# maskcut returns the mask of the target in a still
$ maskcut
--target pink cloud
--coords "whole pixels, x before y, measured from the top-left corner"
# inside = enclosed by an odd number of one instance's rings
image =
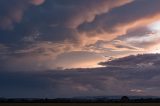
[[[35,5],[40,5],[44,3],[46,1],[44,0],[31,0],[31,3]]]

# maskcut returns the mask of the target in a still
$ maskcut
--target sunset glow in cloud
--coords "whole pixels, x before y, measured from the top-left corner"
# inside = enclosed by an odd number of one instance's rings
[[[160,86],[158,82],[160,74],[158,70],[160,62],[159,56],[160,50],[160,0],[78,0],[0,0],[0,77],[0,81],[3,81],[0,87],[0,96],[9,97],[62,97],[103,95],[104,93],[107,95],[151,95],[160,96]],[[19,92],[19,95],[15,96],[14,92]],[[10,89],[14,89],[16,91],[11,91]],[[72,92],[68,92],[69,89]]]
[[[153,23],[149,25],[149,28],[153,31],[157,31],[158,32],[159,31],[160,33],[160,21],[155,21],[157,22],[153,22]]]

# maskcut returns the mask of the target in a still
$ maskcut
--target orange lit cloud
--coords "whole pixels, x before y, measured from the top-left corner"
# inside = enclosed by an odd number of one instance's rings
[[[100,33],[98,33],[94,31],[89,32],[85,32],[81,33],[82,35],[80,37],[81,41],[87,45],[89,44],[93,44],[100,40],[109,41],[111,41],[119,36],[122,36],[127,34],[127,31],[135,28],[147,26],[147,25],[156,21],[160,19],[160,14],[158,13],[156,14],[152,15],[154,16],[144,17],[143,18],[130,22],[131,23],[122,24],[124,23],[120,24],[116,25],[118,26],[113,27],[114,32],[107,32],[107,29],[106,31],[102,29],[102,32]],[[85,39],[87,40],[84,40]]]
[[[75,96],[102,95],[106,94],[111,95],[155,95],[160,96],[160,87],[159,83],[160,77],[160,54],[155,54],[160,52],[160,0],[0,0],[0,79],[0,83],[2,83],[2,88],[0,85],[0,94],[4,97],[10,96],[35,98],[33,97],[42,97],[46,96],[46,98]]]
[[[13,29],[14,25],[14,24],[19,23],[20,23],[25,12],[31,5],[39,5],[44,3],[46,1],[44,0],[24,0],[18,1],[20,0],[15,1],[5,0],[6,1],[2,0],[1,1],[0,3],[3,5],[4,4],[5,6],[2,11],[3,12],[4,12],[6,13],[1,16],[0,17],[0,28],[5,30],[8,29]]]
[[[129,31],[134,30],[136,33],[136,29],[147,26],[151,23],[160,19],[159,6],[159,1],[148,1],[144,0],[140,1],[132,0],[125,0],[121,1],[113,0],[103,0],[100,2],[96,0],[92,1],[74,1],[70,2],[64,1],[63,2],[55,0],[51,1],[39,0],[31,0],[27,1],[23,0],[25,1],[18,2],[17,6],[6,6],[8,10],[4,16],[5,17],[0,17],[0,26],[4,29],[12,29],[15,23],[19,23],[19,25],[13,34],[16,37],[11,39],[15,39],[15,42],[22,42],[24,46],[17,47],[13,54],[21,54],[25,58],[21,60],[25,60],[27,56],[36,58],[32,60],[38,60],[47,67],[57,68],[56,67],[68,68],[89,67],[93,67],[98,66],[98,62],[102,61],[105,59],[89,56],[93,54],[88,54],[88,57],[93,57],[81,62],[81,59],[78,57],[83,57],[83,55],[88,52],[92,53],[97,54],[102,57],[108,56],[119,57],[139,53],[145,53],[148,49],[152,49],[154,46],[158,45],[159,37],[155,37],[157,34],[153,35],[155,39],[151,40],[148,42],[144,41],[144,39],[149,39],[153,37],[146,35],[148,37],[143,37],[143,33],[141,36],[133,35],[129,35]],[[70,58],[65,59],[65,57],[72,57],[70,54],[75,52],[84,52],[84,54],[79,53],[80,54],[76,55],[75,61],[71,61],[67,62]],[[29,6],[38,5],[42,6],[39,11],[39,7],[33,11],[29,11]],[[25,10],[28,10],[27,16],[22,20]],[[127,39],[120,39],[123,35]],[[135,40],[138,39],[137,42],[130,42]],[[60,60],[60,56],[64,58]],[[59,60],[59,64],[55,63]],[[45,62],[49,60],[46,65]],[[134,11],[138,9],[140,11]],[[45,5],[42,5],[44,3],[45,1]],[[21,26],[21,21],[23,21]],[[61,55],[66,55],[64,57]],[[38,63],[37,61],[33,63]],[[143,41],[140,41],[141,38]],[[33,13],[36,12],[36,14]],[[20,30],[17,29],[20,28]]]
[[[110,11],[108,12],[110,13],[105,13],[97,16],[92,22],[85,23],[79,27],[80,33],[81,31],[84,36],[89,36],[87,41],[91,41],[91,43],[95,42],[99,40],[104,40],[109,41],[114,39],[119,36],[125,35],[126,34],[128,30],[139,27],[145,26],[159,19],[160,19],[160,14],[157,8],[160,6],[156,5],[160,2],[158,1],[153,2],[151,1],[144,1],[138,2],[139,1],[135,1],[132,3],[127,4],[124,6],[118,7]],[[144,5],[144,2],[147,4],[145,4],[146,8],[142,8],[141,5]],[[138,11],[133,11],[137,8],[141,9]],[[150,9],[153,5],[155,8]],[[150,12],[144,12],[148,10]],[[88,40],[90,39],[92,39],[93,40]],[[86,38],[88,37],[84,37]]]
[[[44,0],[31,0],[31,4],[32,3],[35,5],[40,5],[44,3],[46,1]]]
[[[88,7],[90,8],[85,8],[87,7],[83,5],[76,10],[75,11],[74,15],[71,14],[71,18],[67,20],[66,26],[72,28],[76,28],[80,25],[87,22],[92,22],[95,18],[98,15],[109,12],[111,9],[122,6],[129,3],[133,2],[133,0],[125,0],[121,1],[113,0],[102,0],[101,2],[95,1],[94,0],[91,4],[90,2],[86,1],[86,5],[90,6]],[[81,12],[82,11],[84,12]]]

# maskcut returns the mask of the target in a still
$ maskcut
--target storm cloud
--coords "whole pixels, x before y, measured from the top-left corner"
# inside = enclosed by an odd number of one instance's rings
[[[158,96],[160,94],[158,81],[159,79],[159,65],[160,61],[159,56],[160,50],[159,46],[160,36],[160,29],[159,22],[160,16],[159,7],[160,1],[158,0],[79,0],[81,1],[73,0],[0,0],[0,84],[0,96],[9,97],[64,97],[96,95],[154,95]]]
[[[158,58],[159,54],[153,55],[155,54],[148,54],[146,55],[141,55],[126,57],[115,60],[105,63],[110,65],[109,66],[100,68],[88,69],[77,69],[55,70],[45,70],[38,72],[19,72],[15,71],[15,72],[4,70],[0,72],[1,85],[0,90],[1,96],[6,97],[47,97],[51,98],[64,97],[89,96],[104,95],[108,96],[113,95],[137,95],[146,96],[150,95],[159,96],[159,90],[160,86],[158,82],[160,73],[159,70],[159,64],[160,59]],[[135,64],[146,64],[149,63],[154,63],[154,67],[149,68],[144,66],[142,67],[135,67]],[[129,63],[129,67],[125,67],[127,60]],[[111,65],[113,62],[114,66]]]

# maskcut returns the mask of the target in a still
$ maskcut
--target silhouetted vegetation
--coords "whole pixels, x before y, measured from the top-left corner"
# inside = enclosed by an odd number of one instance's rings
[[[156,99],[151,98],[143,99],[145,98],[137,99],[130,99],[126,96],[121,97],[123,98],[117,99],[108,99],[107,97],[99,98],[86,99],[84,98],[85,99],[80,98],[82,99],[78,98],[64,98],[50,99],[44,98],[46,99],[23,99],[25,98],[17,99],[12,99],[0,98],[0,103],[160,103],[160,98],[154,98]]]
[[[125,103],[129,102],[129,98],[127,96],[123,96],[120,101]]]

